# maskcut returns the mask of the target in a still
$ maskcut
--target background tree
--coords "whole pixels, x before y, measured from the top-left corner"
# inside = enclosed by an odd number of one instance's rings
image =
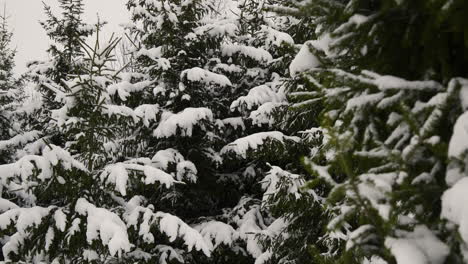
[[[11,153],[7,150],[11,145],[18,144],[19,138],[12,138],[21,132],[20,128],[16,122],[16,117],[15,112],[21,99],[21,82],[14,74],[14,59],[16,51],[11,48],[11,40],[13,34],[9,27],[7,12],[6,14],[6,4],[3,9],[3,13],[0,17],[0,163],[4,163],[10,160]]]
[[[0,217],[0,227],[6,243],[2,250],[8,261],[67,263],[125,263],[136,261],[148,263],[158,260],[163,262],[181,258],[182,249],[176,250],[165,243],[188,247],[187,251],[195,249],[209,255],[212,245],[204,240],[202,235],[175,216],[155,210],[154,206],[146,204],[146,199],[139,195],[143,191],[157,193],[179,182],[167,173],[151,165],[140,165],[137,160],[121,161],[121,142],[129,127],[140,121],[137,110],[113,104],[107,88],[120,82],[117,72],[108,67],[113,59],[112,53],[119,40],[111,39],[107,45],[101,46],[98,40],[92,48],[84,42],[80,42],[84,56],[80,75],[76,75],[68,81],[63,81],[63,89],[55,91],[61,107],[51,111],[51,129],[63,135],[64,141],[62,147],[47,142],[39,147],[39,155],[26,155],[14,163],[0,166],[3,180],[2,187],[5,207],[5,211]]]
[[[62,10],[61,16],[56,16],[49,5],[44,4],[44,8],[47,18],[47,20],[40,22],[50,40],[54,42],[48,49],[50,60],[41,62],[37,61],[30,63],[29,68],[30,78],[38,85],[37,89],[44,93],[43,101],[46,107],[56,107],[57,105],[54,100],[54,90],[58,86],[62,86],[62,81],[66,81],[72,74],[80,74],[79,70],[81,62],[78,60],[82,54],[81,48],[79,43],[89,37],[93,32],[93,26],[87,24],[83,22],[82,17],[84,5],[82,0],[59,0],[60,9]]]

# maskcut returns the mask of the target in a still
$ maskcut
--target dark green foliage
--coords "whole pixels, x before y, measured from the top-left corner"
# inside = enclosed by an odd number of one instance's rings
[[[448,245],[452,245],[453,237],[448,236],[441,217],[441,196],[447,189],[446,180],[449,157],[447,151],[455,122],[463,111],[459,96],[460,89],[465,89],[466,80],[453,77],[467,77],[466,67],[467,63],[466,20],[461,20],[461,13],[468,11],[465,1],[314,1],[291,9],[278,7],[272,8],[280,13],[309,18],[319,25],[316,32],[320,42],[309,42],[305,44],[320,63],[318,67],[308,70],[296,76],[290,83],[289,95],[292,103],[288,112],[299,117],[289,125],[302,124],[320,127],[314,130],[324,134],[322,147],[310,159],[306,159],[308,168],[313,177],[306,185],[306,189],[321,192],[326,201],[323,208],[330,217],[317,234],[317,238],[326,237],[331,234],[345,234],[347,244],[334,249],[333,243],[323,247],[312,241],[309,252],[317,263],[361,263],[377,256],[389,263],[395,263],[395,257],[388,243],[390,237],[403,237],[402,230],[412,232],[417,225],[424,225]],[[458,249],[452,248],[446,263],[461,263]],[[300,216],[296,210],[290,210],[291,215]],[[424,80],[413,83],[404,79]],[[415,221],[402,221],[408,217]],[[281,249],[280,245],[272,249]],[[325,40],[327,47],[322,47]]]

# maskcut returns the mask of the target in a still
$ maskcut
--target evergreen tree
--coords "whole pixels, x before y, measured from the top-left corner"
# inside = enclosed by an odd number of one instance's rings
[[[118,162],[122,148],[120,143],[129,127],[140,120],[132,109],[113,104],[106,89],[120,81],[115,72],[108,67],[112,59],[112,52],[119,40],[112,40],[106,45],[101,47],[98,41],[92,48],[81,42],[85,56],[80,70],[81,74],[64,82],[64,89],[55,91],[63,106],[52,111],[53,129],[59,131],[66,140],[62,147],[46,142],[40,148],[40,155],[26,155],[14,163],[0,166],[3,180],[3,197],[11,197],[9,201],[3,199],[5,212],[0,217],[2,235],[7,242],[2,250],[8,261],[32,263],[125,263],[137,261],[148,263],[159,260],[163,262],[181,259],[181,253],[165,243],[185,245],[189,252],[194,248],[210,255],[211,244],[206,242],[198,232],[173,215],[154,210],[154,205],[145,206],[146,200],[143,196],[133,195],[145,192],[157,193],[178,183],[172,176],[153,166],[139,164],[135,161]]]
[[[61,16],[56,16],[48,5],[44,4],[44,9],[47,19],[44,21],[40,22],[51,42],[53,42],[48,49],[49,59],[44,61],[34,61],[29,64],[26,76],[27,80],[33,84],[33,89],[34,93],[40,95],[41,100],[33,100],[26,102],[21,111],[22,127],[24,141],[22,145],[24,146],[16,151],[16,158],[20,158],[26,155],[33,155],[40,154],[40,150],[44,145],[44,140],[57,145],[63,145],[65,140],[62,133],[58,130],[52,129],[51,111],[62,106],[61,99],[56,97],[59,91],[65,90],[64,83],[78,75],[82,74],[82,65],[83,51],[80,43],[85,41],[96,29],[82,21],[83,7],[83,0],[58,0],[59,7],[62,11]]]
[[[233,1],[221,7],[208,1],[181,2],[177,1],[159,2],[129,1],[128,5],[135,23],[131,27],[132,33],[137,36],[135,57],[141,72],[126,76],[131,84],[115,88],[112,93],[126,105],[133,108],[143,106],[156,106],[157,111],[152,111],[154,117],[135,133],[136,142],[144,142],[130,156],[141,159],[153,156],[152,162],[186,182],[161,198],[151,196],[152,202],[196,225],[200,232],[215,242],[215,250],[211,258],[218,263],[250,263],[263,252],[257,237],[271,220],[262,216],[261,202],[262,192],[259,183],[268,171],[267,160],[279,161],[278,154],[301,149],[298,137],[285,136],[279,131],[268,133],[256,133],[269,130],[270,106],[263,107],[267,112],[259,112],[256,116],[257,124],[249,116],[263,104],[285,105],[280,75],[269,69],[273,58],[268,50],[280,53],[276,48],[291,45],[291,37],[268,25],[271,20],[263,10],[262,6],[251,0],[239,5]],[[191,255],[192,261],[203,263],[213,260],[197,255]],[[280,164],[298,161],[300,154]],[[193,179],[182,177],[188,173]]]
[[[21,84],[19,80],[14,77],[13,67],[15,66],[14,59],[16,51],[11,48],[11,39],[13,34],[9,28],[8,22],[8,18],[6,14],[6,6],[3,13],[0,17],[0,163],[5,163],[10,159],[9,154],[8,147],[17,143],[18,143],[19,138],[12,138],[20,132],[18,127],[15,123],[15,111],[17,103],[20,101],[20,88]]]
[[[115,51],[121,40],[113,37],[103,46],[99,41],[100,23],[93,28],[82,22],[83,0],[58,0],[64,13],[57,18],[46,5],[47,20],[41,23],[54,44],[48,49],[51,61],[31,63],[29,75],[43,96],[42,104],[27,108],[17,106],[16,81],[12,73],[14,52],[9,47],[11,36],[4,16],[0,34],[0,238],[7,263],[217,263],[221,264],[334,263],[392,264],[415,263],[467,263],[468,243],[466,208],[468,181],[468,51],[466,1],[364,0],[326,0],[304,1],[268,0],[127,0],[132,22],[127,27],[132,48],[122,55]],[[96,43],[90,46],[85,39],[96,31]]]
[[[46,108],[52,108],[58,106],[54,100],[54,90],[61,86],[62,82],[74,74],[80,74],[80,62],[78,59],[82,54],[80,43],[93,33],[93,27],[83,22],[82,17],[84,5],[82,0],[58,0],[62,12],[61,16],[57,16],[52,12],[51,7],[44,3],[44,8],[47,18],[47,20],[40,22],[50,40],[55,42],[47,49],[51,60],[39,62],[41,61],[32,62],[29,67],[30,78],[39,86],[36,88],[45,94],[43,100]]]
[[[310,130],[321,135],[323,146],[305,162],[314,179],[306,184],[309,190],[327,199],[323,212],[331,214],[323,225],[317,226],[317,241],[310,244],[311,263],[402,263],[406,261],[427,263],[463,263],[465,243],[453,234],[462,223],[454,212],[463,197],[457,190],[462,187],[465,170],[463,147],[454,150],[454,142],[460,142],[463,132],[457,130],[463,122],[466,83],[466,66],[467,60],[466,39],[462,36],[467,23],[461,18],[467,7],[464,1],[434,1],[430,3],[415,1],[316,1],[279,11],[312,17],[316,24],[317,38],[305,43],[289,67],[294,79],[289,95],[293,101],[290,111],[297,111],[307,105],[319,112],[314,119],[321,127]],[[289,210],[289,214],[299,218],[300,212]],[[401,251],[409,248],[413,251],[410,257]],[[454,222],[455,226],[445,224],[447,220]]]
[[[316,145],[316,141],[310,139],[301,132],[309,127],[290,124],[296,117],[290,112],[286,112],[288,104],[286,94],[289,88],[285,78],[288,73],[286,67],[294,57],[295,43],[292,36],[285,32],[295,28],[303,22],[289,16],[279,17],[268,11],[280,1],[239,1],[239,35],[230,48],[236,52],[229,52],[229,61],[241,69],[246,69],[247,74],[240,74],[239,83],[234,78],[234,85],[246,88],[231,105],[232,114],[242,121],[243,127],[242,133],[234,133],[235,140],[224,147],[221,152],[225,160],[226,168],[239,176],[237,185],[242,187],[243,197],[233,212],[239,212],[239,207],[247,212],[244,217],[256,225],[247,229],[246,225],[240,224],[241,235],[247,242],[247,250],[255,258],[257,263],[289,261],[293,258],[304,261],[309,259],[307,254],[303,254],[305,241],[316,239],[315,234],[310,232],[307,227],[318,225],[314,219],[318,219],[315,208],[321,205],[313,203],[312,195],[301,195],[298,188],[304,183],[306,173],[300,162],[300,157],[309,153]],[[295,209],[301,212],[305,209],[314,208],[298,218],[289,213],[295,203],[299,204]],[[302,226],[300,230],[294,229],[299,225],[292,222],[306,223],[306,227]],[[298,250],[291,252],[291,247]],[[298,258],[297,252],[303,255]]]

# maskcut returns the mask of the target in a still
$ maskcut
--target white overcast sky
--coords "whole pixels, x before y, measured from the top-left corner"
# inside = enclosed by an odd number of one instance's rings
[[[10,17],[10,26],[13,30],[14,36],[12,46],[17,48],[16,63],[16,67],[15,71],[20,74],[25,71],[25,64],[29,61],[47,58],[46,50],[48,46],[49,41],[45,34],[45,32],[39,24],[39,21],[45,19],[42,2],[43,1],[54,8],[57,7],[58,0],[0,0],[3,10],[3,4],[6,3],[7,9],[7,13]],[[84,0],[85,6],[85,11],[84,18],[86,22],[92,23],[97,21],[97,13],[101,19],[109,22],[105,29],[106,32],[120,32],[119,24],[128,22],[129,14],[125,7],[126,0]],[[60,9],[54,9],[56,14],[60,14]]]

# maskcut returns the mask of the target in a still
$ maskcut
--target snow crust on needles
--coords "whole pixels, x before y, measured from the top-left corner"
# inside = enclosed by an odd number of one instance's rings
[[[392,253],[395,257],[398,264],[443,264],[449,253],[449,247],[443,243],[425,226],[418,226],[413,230],[415,231],[405,234],[404,238],[387,238],[385,242],[386,247],[389,248]]]
[[[99,208],[90,203],[85,198],[80,198],[77,202],[75,209],[78,213],[84,216],[87,216],[87,230],[86,234],[88,243],[90,244],[99,237],[104,245],[108,246],[110,254],[114,257],[117,253],[120,256],[122,252],[129,252],[131,247],[128,237],[126,224],[121,220],[119,216],[103,208]]]
[[[301,138],[293,136],[286,136],[282,133],[278,131],[274,131],[270,132],[262,132],[258,133],[242,138],[238,139],[224,147],[221,151],[221,154],[226,154],[232,152],[236,154],[241,157],[246,158],[247,156],[247,152],[250,148],[256,150],[259,146],[263,145],[267,140],[271,140],[278,141],[282,143],[288,141],[299,142]]]
[[[206,120],[212,122],[213,120],[213,114],[211,110],[207,108],[187,108],[182,111],[176,114],[168,113],[164,113],[163,119],[153,133],[155,137],[160,138],[167,138],[176,135],[178,129],[180,129],[181,135],[191,137],[193,132],[194,126],[199,125],[201,121]]]
[[[124,196],[126,195],[127,184],[129,177],[128,170],[139,171],[143,172],[145,176],[144,183],[149,185],[158,182],[162,185],[165,185],[166,188],[170,188],[176,182],[171,175],[159,169],[146,165],[132,164],[118,163],[107,166],[101,174],[100,177],[103,182],[108,183],[115,185],[115,190],[119,192]]]
[[[468,207],[466,206],[468,203],[468,196],[465,191],[468,190],[468,176],[460,180],[451,188],[444,193],[442,197],[442,210],[441,217],[451,221],[459,226],[459,232],[461,236],[464,241],[468,241]]]
[[[193,82],[201,82],[207,84],[216,84],[223,87],[228,86],[232,86],[232,84],[228,78],[226,76],[208,71],[198,67],[196,67],[191,69],[185,70],[181,73],[181,78],[185,77],[189,80]]]
[[[468,242],[468,207],[466,206],[468,203],[468,196],[466,190],[468,190],[468,177],[466,177],[466,167],[464,172],[451,167],[449,162],[446,179],[447,185],[452,186],[452,187],[443,193],[442,200],[442,208],[441,217],[450,221],[458,226],[458,231],[462,239],[466,242]],[[462,107],[466,112],[459,117],[455,124],[453,134],[449,144],[448,154],[449,158],[458,162],[464,160],[466,164],[468,153],[468,80],[464,79],[460,79],[456,81],[461,84],[460,97]],[[468,249],[464,248],[463,251],[465,261],[468,261]]]
[[[238,53],[244,55],[242,56],[248,57],[256,61],[261,62],[269,62],[273,60],[273,56],[267,51],[261,48],[258,48],[247,46],[235,44],[225,44],[221,46],[222,55],[225,56],[232,57],[233,55]]]
[[[320,66],[320,62],[316,56],[311,52],[311,49],[309,45],[312,45],[313,41],[309,41],[305,43],[304,43],[301,48],[300,50],[289,66],[290,74],[293,77],[302,72],[306,70]]]
[[[466,112],[458,118],[454,127],[454,131],[451,139],[449,145],[449,157],[456,157],[454,158],[461,157],[468,149],[468,112]]]
[[[269,102],[281,102],[285,100],[284,95],[280,93],[276,93],[273,89],[266,85],[261,85],[251,89],[248,94],[249,95],[239,97],[239,98],[232,102],[230,107],[231,111],[235,111],[237,109],[241,110],[244,107],[250,110],[255,107],[263,104]]]

